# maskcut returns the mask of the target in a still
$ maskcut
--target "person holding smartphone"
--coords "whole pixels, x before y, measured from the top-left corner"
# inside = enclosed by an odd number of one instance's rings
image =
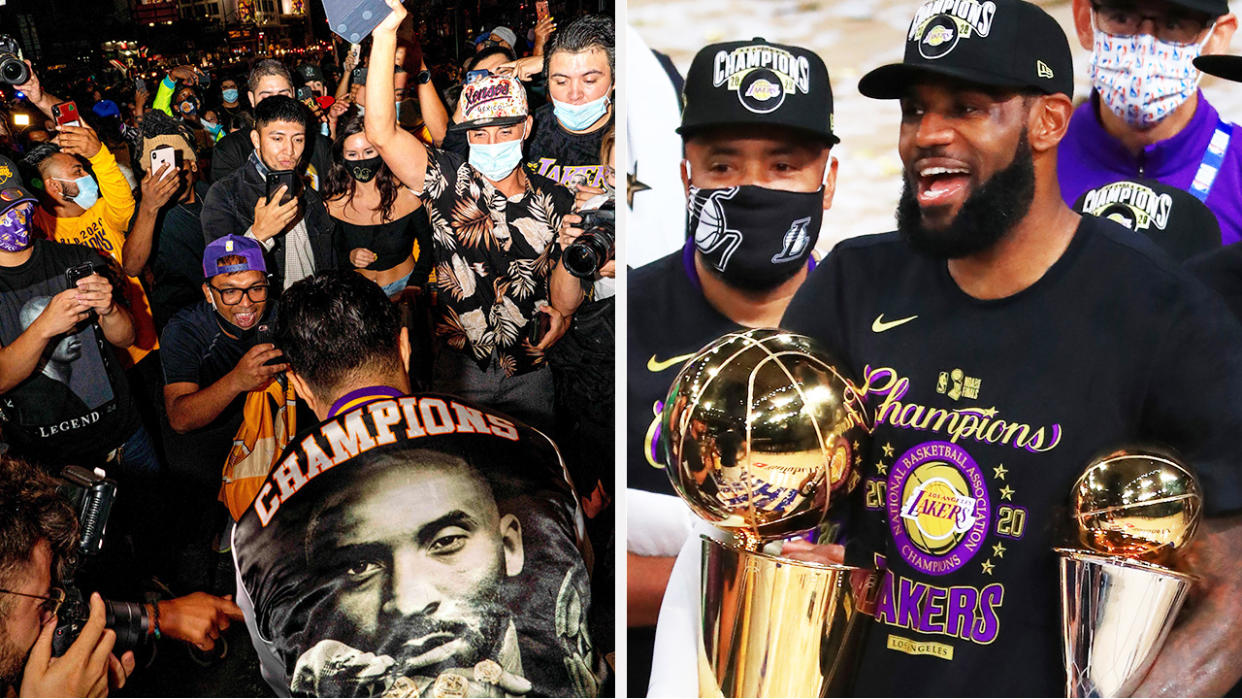
[[[335,228],[318,192],[306,185],[298,169],[308,137],[309,117],[304,107],[293,98],[283,95],[273,95],[258,103],[255,112],[255,128],[249,133],[253,150],[246,164],[212,185],[204,201],[201,219],[205,244],[231,234],[251,238],[262,245],[273,289],[278,292],[316,271],[337,268]]]

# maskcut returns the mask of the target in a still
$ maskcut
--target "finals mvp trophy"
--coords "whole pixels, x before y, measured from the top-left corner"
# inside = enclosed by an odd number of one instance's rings
[[[1063,646],[1067,680],[1067,697],[1129,697],[1142,681],[1157,656],[1195,579],[1169,566],[1191,541],[1200,522],[1202,497],[1199,482],[1190,469],[1175,458],[1156,449],[1137,449],[1116,451],[1092,462],[1075,484],[1071,497],[1078,543],[1084,549],[1059,547]]]
[[[700,696],[742,697],[827,696],[845,691],[867,613],[860,613],[860,602],[870,588],[870,571],[841,565],[823,565],[792,560],[760,549],[774,542],[820,527],[829,506],[849,491],[859,477],[853,467],[866,451],[870,428],[861,399],[843,366],[806,337],[769,329],[729,334],[713,342],[687,362],[672,385],[661,416],[661,446],[672,484],[694,513],[729,535],[729,543],[702,537]]]

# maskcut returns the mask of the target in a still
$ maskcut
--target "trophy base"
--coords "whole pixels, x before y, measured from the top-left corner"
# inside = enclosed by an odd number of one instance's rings
[[[1096,554],[1074,549],[1058,548],[1061,588],[1063,653],[1067,675],[1066,697],[1126,697],[1131,695],[1145,677],[1161,648],[1194,581],[1192,576],[1159,566],[1126,558]]]
[[[868,615],[860,612],[859,596],[873,588],[870,571],[843,565],[822,565],[786,559],[723,544],[704,536],[702,544],[702,631],[700,697],[822,697],[844,694],[849,684]]]

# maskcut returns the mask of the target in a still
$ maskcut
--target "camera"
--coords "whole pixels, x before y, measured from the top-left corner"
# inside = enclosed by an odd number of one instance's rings
[[[562,260],[565,267],[572,275],[584,279],[592,279],[603,265],[613,258],[615,251],[615,202],[609,197],[605,203],[596,208],[580,211],[581,222],[576,226],[584,230],[582,234],[562,252]]]
[[[80,535],[76,550],[82,556],[94,556],[102,550],[109,516],[117,494],[117,485],[100,468],[92,471],[76,466],[67,466],[61,472],[58,490],[74,506],[80,525]],[[115,653],[119,653],[139,647],[147,637],[150,622],[143,604],[105,600],[105,626],[116,633]],[[70,579],[61,583],[66,597],[59,610],[52,643],[53,656],[62,656],[77,638],[88,619],[90,611],[88,599]],[[76,569],[76,560],[71,562],[71,569]]]
[[[31,75],[29,67],[21,58],[21,48],[14,38],[7,35],[0,35],[0,82],[16,85],[25,83],[30,80]]]

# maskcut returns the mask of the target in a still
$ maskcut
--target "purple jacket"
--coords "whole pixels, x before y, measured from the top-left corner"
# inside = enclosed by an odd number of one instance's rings
[[[1189,189],[1218,123],[1219,115],[1199,91],[1196,110],[1190,122],[1176,136],[1146,147],[1137,157],[1128,152],[1119,141],[1105,131],[1097,116],[1098,94],[1093,92],[1091,99],[1077,108],[1072,116],[1067,133],[1059,147],[1058,170],[1061,193],[1070,206],[1087,190],[1126,178],[1146,177],[1185,190]],[[1221,166],[1205,203],[1218,216],[1223,246],[1242,240],[1242,128],[1235,127]]]

